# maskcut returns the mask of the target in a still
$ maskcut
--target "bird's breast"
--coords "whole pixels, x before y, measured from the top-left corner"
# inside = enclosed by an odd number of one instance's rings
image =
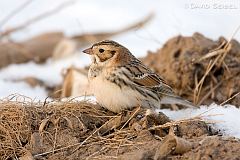
[[[139,93],[127,86],[123,86],[119,87],[120,86],[108,80],[107,79],[107,78],[101,75],[100,75],[96,77],[95,77],[90,80],[90,86],[92,93],[94,93],[95,96],[98,102],[99,103],[104,107],[114,112],[119,112],[124,109],[134,107],[138,105],[138,100],[141,99],[141,95]]]

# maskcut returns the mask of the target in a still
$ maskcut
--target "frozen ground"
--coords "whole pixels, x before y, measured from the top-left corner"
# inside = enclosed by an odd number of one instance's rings
[[[209,105],[211,106],[202,106],[198,109],[187,109],[176,111],[172,111],[167,109],[161,110],[164,113],[172,119],[175,120],[179,120],[186,119],[197,116],[202,116],[208,123],[208,121],[212,123],[213,127],[218,130],[226,136],[227,135],[236,136],[234,137],[240,138],[240,129],[239,131],[240,126],[239,119],[240,113],[240,109],[239,109],[234,106],[230,105],[221,106],[214,104]]]
[[[237,0],[226,1],[228,0],[209,1],[193,0],[177,0],[161,1],[151,0],[147,1],[143,0],[120,0],[116,1],[108,0],[78,0],[75,4],[52,16],[29,27],[21,32],[15,34],[11,37],[16,40],[26,39],[41,32],[50,31],[61,30],[65,31],[67,35],[72,35],[78,33],[116,30],[143,18],[153,11],[156,15],[153,21],[143,29],[130,32],[112,39],[121,43],[130,49],[132,53],[139,57],[145,55],[147,50],[155,50],[160,47],[170,38],[179,34],[189,36],[197,31],[212,39],[216,39],[220,36],[224,36],[229,39],[233,33],[240,24],[239,13],[240,15],[240,2]],[[25,64],[15,65],[11,65],[0,70],[0,98],[16,93],[28,96],[34,99],[44,100],[47,95],[46,91],[40,87],[31,88],[29,85],[23,82],[17,83],[12,81],[28,76],[34,76],[50,85],[60,84],[62,80],[61,73],[64,68],[73,65],[82,67],[88,64],[91,60],[80,53],[63,61],[59,61],[52,63],[50,59],[47,63],[41,65],[30,62]],[[237,123],[240,115],[240,110],[232,106],[227,106],[223,107],[215,105],[210,105],[211,110],[205,114],[223,114],[216,116],[206,117],[220,122],[215,124],[215,127],[221,130],[224,134],[235,136],[240,138],[240,124]],[[53,1],[45,0],[35,0],[24,10],[6,24],[0,30],[19,24],[32,17],[55,7],[64,0]],[[174,119],[189,118],[210,109],[204,105],[200,109],[175,111],[163,110],[167,115]],[[0,20],[18,6],[21,1],[17,0],[10,0],[6,1],[0,1]],[[240,40],[239,32],[234,38]]]

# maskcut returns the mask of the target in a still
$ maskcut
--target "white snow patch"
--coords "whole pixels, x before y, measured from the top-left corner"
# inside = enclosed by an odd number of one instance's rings
[[[240,109],[235,107],[235,106],[230,105],[226,105],[222,106],[216,104],[212,104],[209,106],[200,106],[200,108],[196,109],[186,109],[177,111],[173,111],[168,109],[158,110],[165,114],[170,118],[174,120],[178,120],[192,118],[199,115],[204,116],[203,119],[207,121],[208,120],[216,122],[213,125],[214,128],[220,130],[220,132],[227,136],[233,136],[239,138],[240,138],[240,123],[239,119],[240,115]]]
[[[93,104],[97,104],[97,102],[95,96],[80,96],[78,97],[71,97],[63,98],[60,100],[64,102],[71,101],[75,101],[80,102],[81,101],[85,101],[89,102]]]
[[[16,80],[31,76],[43,81],[50,86],[59,85],[62,81],[62,71],[70,66],[83,67],[90,63],[90,58],[82,54],[75,54],[74,56],[66,58],[62,60],[54,61],[54,62],[50,60],[44,64],[37,64],[33,62],[30,62],[22,64],[14,64],[10,65],[7,67],[0,70],[0,79],[5,80]]]
[[[38,79],[43,81],[47,86],[54,86],[62,83],[63,79],[62,74],[64,70],[71,66],[79,67],[83,67],[90,63],[90,58],[85,55],[78,53],[80,54],[76,54],[73,56],[62,60],[54,61],[54,62],[50,60],[47,62],[43,64],[37,64],[33,62],[30,62],[22,64],[14,64],[10,65],[7,67],[0,70],[0,98],[6,97],[11,94],[17,93],[35,99],[33,98],[37,98],[40,100],[44,100],[47,96],[47,92],[41,87],[40,86],[33,88],[24,82],[14,82],[14,81],[28,77],[34,77]],[[26,87],[26,89],[23,88]]]
[[[33,87],[32,87],[24,82],[19,82],[17,83],[5,81],[0,80],[0,87],[1,85],[0,94],[0,99],[6,98],[6,97],[10,95],[15,94],[23,95],[32,99],[33,99],[40,100],[38,99],[44,100],[47,96],[47,91],[43,88],[39,86]]]

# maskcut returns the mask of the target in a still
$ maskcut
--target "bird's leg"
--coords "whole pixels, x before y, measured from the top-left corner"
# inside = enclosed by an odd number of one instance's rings
[[[156,112],[156,110],[148,109],[145,112],[145,114],[144,119],[143,117],[141,121],[144,121],[144,125],[146,128],[156,125],[161,125],[171,121],[166,115],[161,112]]]
[[[147,109],[145,113],[145,117],[146,116],[152,115],[157,113],[155,110],[151,109]]]

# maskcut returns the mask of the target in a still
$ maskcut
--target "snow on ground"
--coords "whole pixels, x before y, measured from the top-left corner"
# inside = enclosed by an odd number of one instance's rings
[[[28,76],[32,77],[36,77],[38,79],[43,81],[49,85],[47,86],[52,86],[60,84],[62,81],[62,73],[64,69],[66,69],[71,66],[82,67],[83,67],[90,63],[90,58],[82,54],[75,54],[74,56],[62,59],[63,60],[53,61],[50,58],[49,61],[44,64],[37,64],[33,62],[30,62],[22,64],[13,64],[6,67],[1,70],[0,71],[0,80],[5,81],[11,83],[8,81],[14,80],[21,79]],[[2,96],[1,94],[0,97]]]
[[[79,54],[75,54],[74,56],[67,58],[63,60],[55,61],[54,62],[50,60],[44,64],[37,64],[33,62],[29,62],[24,64],[14,64],[10,65],[7,67],[0,70],[0,98],[3,98],[8,96],[8,95],[17,93],[31,98],[34,99],[44,100],[48,95],[46,91],[42,88],[39,86],[33,87],[33,88],[24,82],[16,82],[16,80],[18,80],[22,79],[26,77],[34,77],[42,81],[49,86],[55,86],[60,84],[63,80],[62,74],[64,70],[71,66],[79,67],[83,67],[87,65],[90,61],[89,57]]]
[[[77,101],[77,102],[81,101],[85,101],[89,102],[93,104],[97,104],[97,102],[95,96],[80,96],[76,97],[70,97],[62,98],[61,101],[65,102],[70,100],[71,101]]]
[[[169,109],[159,110],[174,120],[179,120],[191,118],[201,115],[206,121],[214,121],[213,126],[215,129],[220,130],[220,132],[227,136],[234,136],[238,138],[240,138],[240,129],[239,131],[240,126],[239,119],[240,113],[240,109],[239,109],[234,106],[230,105],[221,106],[214,104],[209,105],[211,106],[202,106],[201,105],[199,109],[186,109],[177,111],[167,110]]]
[[[142,29],[130,32],[113,38],[115,40],[129,48],[133,54],[139,57],[146,55],[147,50],[155,50],[159,48],[170,38],[179,34],[190,36],[197,31],[212,39],[216,39],[220,36],[224,36],[229,39],[240,24],[239,13],[240,15],[240,2],[237,0],[220,0],[216,1],[188,0],[175,0],[161,1],[151,0],[147,1],[143,0],[120,0],[116,1],[108,0],[78,0],[75,4],[66,8],[62,11],[44,20],[37,22],[24,30],[13,35],[12,38],[16,40],[23,40],[42,32],[51,31],[62,30],[68,35],[73,35],[78,33],[115,30],[137,21],[143,18],[150,13],[154,12],[156,15],[153,21],[148,25]],[[23,82],[13,82],[14,80],[23,78],[27,76],[32,76],[42,80],[49,85],[55,85],[62,82],[61,73],[63,69],[73,65],[82,67],[90,63],[90,59],[80,53],[73,57],[55,62],[49,61],[44,64],[37,64],[30,62],[23,64],[9,66],[0,70],[0,98],[6,97],[11,94],[18,93],[34,99],[44,100],[47,96],[47,92],[43,88],[39,87],[32,88],[27,84]],[[238,120],[240,115],[240,110],[232,106],[227,106],[221,107],[214,104],[208,107],[202,106],[198,109],[189,109],[177,111],[163,110],[163,112],[171,118],[176,120],[178,119],[189,118],[209,110],[206,114],[223,114],[216,116],[206,117],[206,119],[220,121],[213,125],[225,134],[240,138],[240,124]],[[28,19],[55,7],[66,0],[51,1],[47,0],[35,0],[16,16],[0,29],[0,31],[5,29],[23,23]],[[0,20],[24,2],[17,0],[9,0],[7,1],[0,1]],[[239,32],[234,38],[240,40]]]
[[[19,82],[17,83],[5,81],[0,80],[0,87],[1,85],[0,94],[1,95],[0,99],[3,98],[5,98],[11,95],[16,94],[20,94],[29,97],[33,98],[31,99],[44,100],[47,96],[47,91],[43,88],[39,86],[37,86],[33,88],[29,85],[23,82]]]

